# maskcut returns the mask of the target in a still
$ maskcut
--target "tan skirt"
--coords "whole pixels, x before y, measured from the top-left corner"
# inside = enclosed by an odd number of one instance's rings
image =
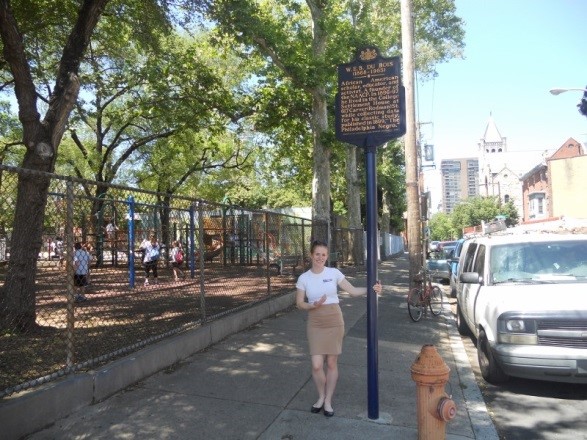
[[[316,309],[313,309],[308,312],[307,329],[307,335],[309,343],[310,355],[340,355],[342,352],[342,345],[344,333],[344,322],[342,312],[338,304],[323,305]]]

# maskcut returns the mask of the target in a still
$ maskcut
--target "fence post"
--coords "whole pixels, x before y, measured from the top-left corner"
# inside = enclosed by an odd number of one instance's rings
[[[128,252],[129,276],[129,284],[130,288],[135,288],[135,272],[134,239],[135,233],[134,228],[134,224],[135,204],[133,196],[129,196],[127,200],[128,206],[128,244],[127,248]]]
[[[264,233],[263,235],[264,239],[263,243],[265,258],[265,265],[267,280],[267,294],[270,295],[271,293],[271,281],[270,266],[269,243],[269,230],[268,226],[269,222],[269,213],[265,211],[264,216]]]
[[[195,271],[195,218],[195,214],[194,203],[191,203],[189,210],[189,228],[188,232],[189,248],[189,257],[188,261],[190,272],[190,277],[194,279]]]
[[[66,323],[67,328],[66,337],[66,369],[72,368],[74,363],[75,346],[74,341],[75,317],[74,310],[74,287],[73,283],[74,273],[73,259],[74,249],[73,218],[73,183],[67,180],[66,185],[66,238],[67,259],[66,262],[66,274],[67,278],[66,287],[67,305],[66,316],[67,314]]]
[[[205,286],[204,268],[205,270],[205,254],[204,231],[203,204],[200,200],[198,203],[198,236],[199,258],[199,270],[200,274],[199,278],[200,284],[200,298],[201,320],[203,323],[206,319],[207,315],[206,307]]]

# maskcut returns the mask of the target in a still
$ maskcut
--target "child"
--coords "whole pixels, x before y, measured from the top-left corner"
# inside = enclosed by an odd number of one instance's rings
[[[154,284],[158,283],[157,265],[160,254],[160,247],[154,234],[150,234],[150,240],[143,243],[141,247],[144,251],[144,258],[143,260],[145,273],[145,277],[144,286],[149,286],[149,275],[151,271],[153,272]]]
[[[174,275],[174,280],[177,281],[179,280],[179,275],[181,278],[185,278],[185,274],[181,268],[184,260],[184,256],[181,245],[180,241],[173,241],[172,245],[173,247],[171,251],[170,256],[172,266]]]
[[[78,292],[75,296],[75,302],[82,302],[87,300],[85,293],[86,286],[88,285],[88,278],[91,256],[80,242],[76,242],[74,246],[75,251],[73,256],[74,272],[74,285]]]

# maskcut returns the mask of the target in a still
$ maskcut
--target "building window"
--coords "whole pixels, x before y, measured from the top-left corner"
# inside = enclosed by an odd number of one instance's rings
[[[545,197],[545,193],[538,192],[529,195],[529,218],[537,218],[544,217],[545,213],[545,205],[544,201]]]

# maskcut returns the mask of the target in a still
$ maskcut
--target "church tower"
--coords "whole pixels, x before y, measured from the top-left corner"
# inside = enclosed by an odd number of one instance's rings
[[[519,164],[513,159],[508,151],[507,144],[507,139],[501,135],[490,112],[490,116],[483,136],[478,143],[479,163],[479,196],[496,196],[500,198],[501,203],[513,202],[517,209],[518,213],[522,213],[522,190],[519,178],[522,174],[521,170],[515,170],[514,168],[527,165],[527,163]]]
[[[490,116],[484,134],[479,143],[479,150],[480,156],[483,155],[492,156],[501,153],[507,152],[507,145],[506,138],[501,136],[501,135],[490,112]]]
[[[482,196],[500,196],[499,182],[495,182],[496,174],[503,168],[505,156],[507,149],[507,141],[505,137],[502,137],[496,125],[491,112],[483,136],[478,143],[479,165],[479,194]]]

